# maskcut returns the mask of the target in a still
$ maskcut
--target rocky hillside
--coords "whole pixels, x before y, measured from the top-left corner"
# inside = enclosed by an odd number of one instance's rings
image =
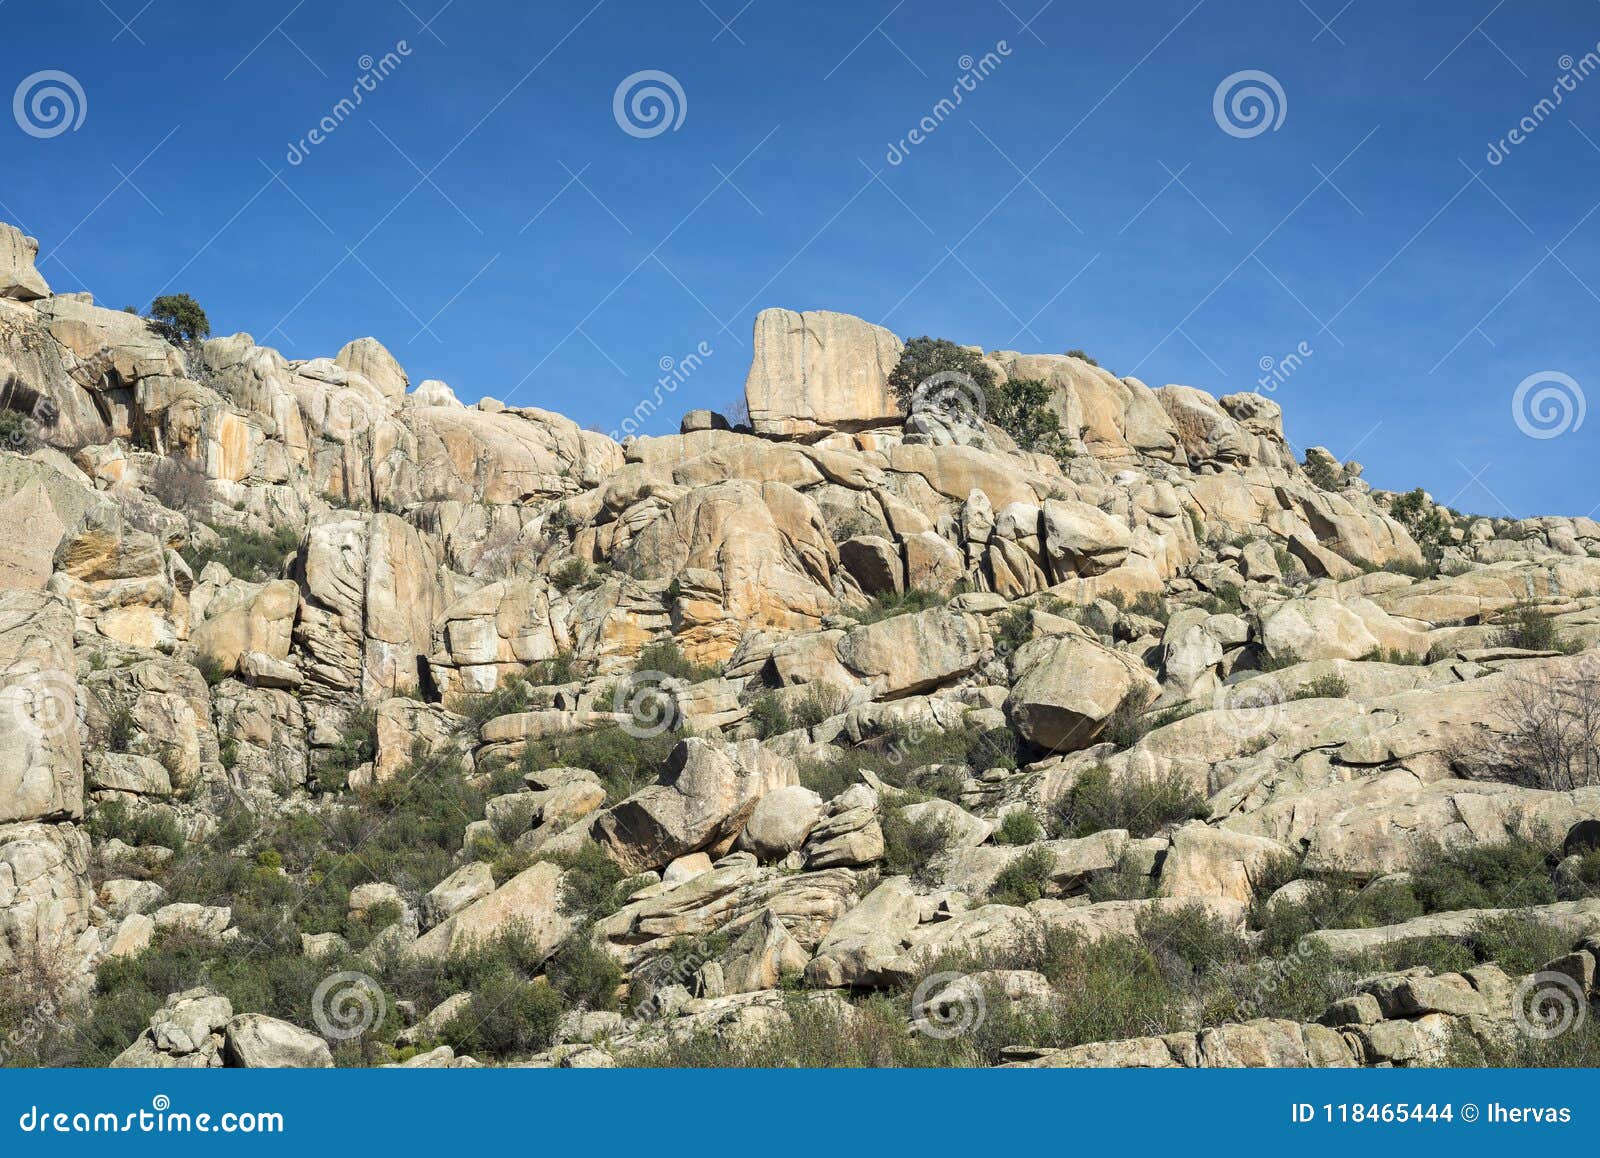
[[[414,383],[379,341],[359,337],[330,357],[293,361],[241,334],[199,341],[45,285],[33,240],[0,225],[0,672],[0,1040],[11,1064],[228,1065],[716,1064],[1367,1065],[1600,1059],[1589,1017],[1600,929],[1600,525],[1586,518],[1477,519],[1365,484],[1359,465],[1289,447],[1275,402],[1117,377],[1086,358],[912,343],[846,314],[760,313],[742,421],[695,410],[677,435],[613,441],[546,409],[461,400],[441,381]]]

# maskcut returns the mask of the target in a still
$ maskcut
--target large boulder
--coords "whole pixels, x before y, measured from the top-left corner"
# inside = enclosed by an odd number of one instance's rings
[[[518,874],[493,892],[456,911],[408,947],[409,955],[422,960],[439,961],[515,930],[527,936],[530,952],[541,961],[575,928],[573,918],[564,911],[560,898],[564,871],[550,862],[540,862]]]
[[[83,814],[83,768],[79,737],[79,691],[73,655],[74,610],[66,599],[42,591],[0,590],[0,822],[75,819]]]
[[[375,337],[362,337],[347,343],[334,358],[335,363],[346,370],[360,374],[388,400],[398,399],[405,394],[409,384],[408,377],[395,358]]]
[[[936,607],[919,613],[897,616],[851,629],[839,643],[838,660],[872,687],[875,699],[891,699],[925,692],[966,674],[976,668],[981,655],[982,631],[975,617]]]
[[[902,351],[901,341],[886,329],[849,315],[825,311],[800,313],[782,309],[766,309],[757,316],[754,328],[752,365],[746,383],[746,399],[752,426],[758,434],[783,437],[805,437],[837,430],[858,430],[898,423],[902,412],[887,381]]]
[[[0,222],[0,297],[18,301],[30,301],[48,297],[51,291],[45,280],[38,272],[35,266],[39,245],[38,241],[5,222]]]
[[[1005,711],[1019,734],[1035,746],[1052,751],[1075,751],[1095,743],[1114,712],[1125,701],[1132,699],[1139,708],[1155,699],[1160,687],[1150,672],[1134,659],[1077,633],[1035,639],[1015,653],[1014,666],[1018,676],[1005,702]]]
[[[261,1014],[244,1014],[229,1020],[224,1031],[224,1059],[226,1065],[241,1068],[332,1068],[333,1060],[328,1045],[323,1039],[288,1022]]]
[[[777,860],[802,847],[806,839],[821,820],[824,810],[824,803],[819,795],[810,789],[796,785],[769,792],[758,801],[740,838],[740,847],[752,852],[761,860]]]
[[[728,745],[701,738],[688,738],[677,745],[659,782],[631,795],[597,820],[596,837],[616,862],[635,872],[662,868],[680,856],[731,841],[741,833],[763,795],[799,784],[796,763],[753,740]]]

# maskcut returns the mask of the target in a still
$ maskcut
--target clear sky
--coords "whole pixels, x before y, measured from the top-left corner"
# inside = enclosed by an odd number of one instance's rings
[[[1363,461],[1375,486],[1425,488],[1461,509],[1492,514],[1589,513],[1600,501],[1600,418],[1570,409],[1600,392],[1600,74],[1585,75],[1600,41],[1600,4],[1593,1],[1155,0],[1140,3],[707,0],[362,0],[0,0],[4,94],[46,69],[69,73],[83,100],[67,127],[29,99],[60,80],[36,77],[0,125],[0,214],[42,240],[41,270],[57,291],[86,288],[112,308],[183,290],[202,301],[218,333],[244,330],[295,358],[331,354],[353,336],[379,336],[413,376],[445,379],[461,396],[552,408],[610,432],[654,389],[666,360],[711,350],[643,429],[669,432],[683,411],[741,397],[755,311],[767,306],[854,312],[897,331],[1033,352],[1084,348],[1114,372],[1223,393],[1257,389],[1267,363],[1293,367],[1275,387],[1291,439]],[[614,106],[619,83],[647,69],[670,75],[671,126]],[[1223,79],[1251,70],[1271,105],[1267,125],[1215,99]]]

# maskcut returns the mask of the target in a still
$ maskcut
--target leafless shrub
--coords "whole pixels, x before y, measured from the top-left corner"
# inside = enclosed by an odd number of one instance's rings
[[[1508,683],[1506,699],[1497,712],[1500,735],[1496,741],[1456,755],[1476,775],[1549,790],[1566,791],[1600,783],[1600,662],[1588,661],[1569,672],[1546,669],[1513,676]]]
[[[168,509],[198,516],[208,513],[212,500],[210,485],[202,467],[194,461],[168,458],[160,460],[151,472],[143,489]]]

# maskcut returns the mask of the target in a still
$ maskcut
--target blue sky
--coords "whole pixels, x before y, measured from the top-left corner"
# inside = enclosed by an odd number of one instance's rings
[[[1292,441],[1360,459],[1375,486],[1422,486],[1462,509],[1492,514],[1587,513],[1596,505],[1600,415],[1547,439],[1523,434],[1511,409],[1519,382],[1555,371],[1568,398],[1600,394],[1600,75],[1570,81],[1600,40],[1600,4],[1587,0],[1421,2],[1166,0],[1120,5],[1014,0],[953,3],[575,0],[365,0],[361,2],[98,0],[42,5],[0,0],[4,92],[44,69],[71,74],[87,106],[78,127],[42,138],[0,117],[0,214],[42,239],[41,270],[57,291],[86,288],[113,308],[184,290],[203,302],[218,333],[244,330],[298,358],[332,353],[351,336],[376,334],[418,379],[442,377],[462,395],[551,408],[610,431],[654,388],[663,364],[705,345],[712,352],[645,428],[673,431],[681,411],[741,397],[754,313],[763,306],[850,311],[896,330],[1031,352],[1083,347],[1117,373],[1224,393],[1256,389],[1266,360],[1310,350],[1276,390]],[[624,132],[612,109],[619,83],[645,69],[669,73],[683,93],[681,124],[651,137]],[[1225,77],[1248,70],[1270,74],[1283,94],[1281,123],[1258,133],[1216,120],[1213,99]],[[399,63],[295,163],[288,155],[387,52]],[[947,116],[934,107],[986,53],[996,61]],[[888,151],[928,115],[937,126],[893,164]],[[1494,165],[1486,154],[1527,116],[1535,126]],[[1534,113],[1565,74],[1561,106]]]

